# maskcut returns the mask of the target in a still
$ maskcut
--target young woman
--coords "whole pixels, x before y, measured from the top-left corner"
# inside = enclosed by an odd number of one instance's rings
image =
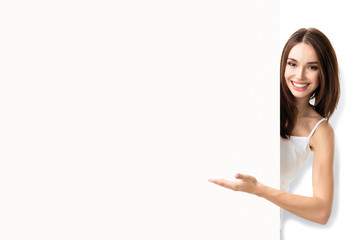
[[[333,165],[334,155],[334,131],[328,121],[335,109],[339,99],[340,91],[337,60],[334,49],[326,36],[317,29],[311,28],[307,29],[300,29],[291,36],[283,49],[280,66],[280,149],[281,153],[280,160],[280,190],[266,186],[257,181],[255,177],[243,174],[236,174],[237,181],[231,181],[223,179],[209,179],[209,181],[232,190],[250,193],[264,198],[284,209],[298,216],[320,224],[326,224],[330,217],[333,205],[334,187]],[[313,197],[302,196],[289,193],[289,185],[296,176],[302,164],[308,157],[313,150],[314,156],[312,170]],[[313,105],[309,101],[314,101]]]

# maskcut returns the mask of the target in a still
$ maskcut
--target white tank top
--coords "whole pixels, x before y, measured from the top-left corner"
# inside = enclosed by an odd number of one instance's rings
[[[311,150],[309,145],[310,139],[313,134],[320,123],[328,119],[322,118],[315,126],[311,132],[308,137],[292,136],[288,139],[284,139],[280,137],[280,189],[283,191],[288,192],[290,183],[294,180],[298,173],[300,168],[309,156],[312,151]],[[280,230],[282,227],[282,222],[283,214],[282,209],[280,209]]]

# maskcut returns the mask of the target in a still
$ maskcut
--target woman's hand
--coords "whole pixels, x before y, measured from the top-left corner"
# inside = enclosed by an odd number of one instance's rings
[[[236,191],[240,191],[258,195],[257,194],[258,190],[257,190],[260,184],[259,183],[254,176],[244,175],[237,173],[234,177],[239,180],[235,181],[233,181],[222,179],[209,179],[208,181],[229,189]]]

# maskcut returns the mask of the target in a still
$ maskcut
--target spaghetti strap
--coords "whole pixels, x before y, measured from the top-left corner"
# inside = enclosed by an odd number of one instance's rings
[[[308,137],[310,139],[313,134],[320,123],[324,121],[324,120],[328,120],[326,118],[322,118],[315,126],[311,132]]]

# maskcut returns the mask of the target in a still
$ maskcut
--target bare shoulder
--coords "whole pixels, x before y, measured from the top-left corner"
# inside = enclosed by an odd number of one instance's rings
[[[323,139],[326,134],[334,134],[334,131],[332,127],[329,123],[328,121],[322,121],[317,128],[314,133],[313,136],[323,137]],[[322,116],[317,112],[313,109],[310,110],[307,119],[309,120],[305,121],[308,123],[310,129],[312,130],[321,119],[323,119],[323,116]]]
[[[316,129],[312,136],[310,140],[310,147],[313,151],[317,149],[318,148],[325,148],[334,147],[334,130],[332,126],[330,125],[328,121],[322,121]]]

